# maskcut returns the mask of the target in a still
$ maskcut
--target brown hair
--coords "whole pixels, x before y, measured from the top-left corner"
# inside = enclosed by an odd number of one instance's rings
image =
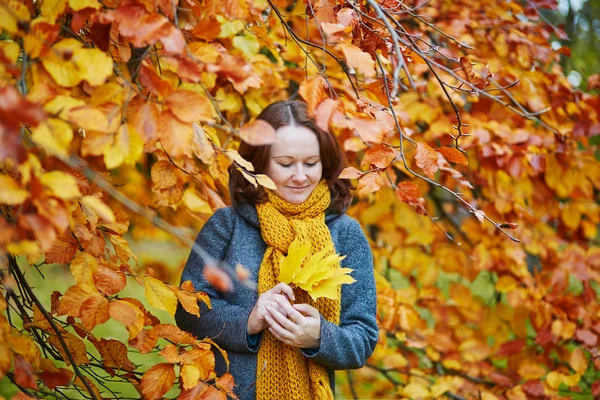
[[[308,128],[315,133],[319,144],[322,167],[322,178],[326,180],[331,194],[331,201],[330,210],[340,214],[344,212],[350,203],[352,198],[350,191],[352,186],[349,180],[339,180],[339,174],[348,165],[345,156],[337,140],[334,135],[317,127],[316,123],[308,115],[306,103],[296,100],[292,101],[281,101],[270,104],[261,112],[257,118],[270,124],[275,130],[284,126],[300,126]],[[257,204],[267,201],[266,193],[261,186],[255,187],[243,177],[242,173],[232,164],[229,168],[229,183],[230,193],[234,204],[244,203]],[[238,153],[253,165],[256,173],[265,173],[270,155],[270,145],[253,146],[241,141]]]

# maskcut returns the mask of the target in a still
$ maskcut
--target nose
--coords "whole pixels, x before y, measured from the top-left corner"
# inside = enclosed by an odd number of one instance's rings
[[[300,164],[296,166],[296,167],[293,174],[292,179],[295,183],[303,183],[307,180],[307,176],[304,170],[304,168],[302,164]]]

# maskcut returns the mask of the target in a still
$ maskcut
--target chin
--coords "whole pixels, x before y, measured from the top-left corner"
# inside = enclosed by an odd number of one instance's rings
[[[298,205],[303,203],[309,196],[309,194],[305,194],[291,193],[293,194],[288,194],[284,196],[283,195],[284,201],[285,200],[292,204]]]

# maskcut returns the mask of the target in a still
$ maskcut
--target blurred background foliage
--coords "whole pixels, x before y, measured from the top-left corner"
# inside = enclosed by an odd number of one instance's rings
[[[578,87],[583,90],[588,90],[588,77],[600,73],[600,1],[594,0],[560,0],[558,11],[545,11],[549,21],[556,25],[564,25],[564,30],[568,38],[555,38],[560,45],[569,47],[571,51],[571,58],[564,55],[561,58],[561,64],[569,81],[574,87]]]

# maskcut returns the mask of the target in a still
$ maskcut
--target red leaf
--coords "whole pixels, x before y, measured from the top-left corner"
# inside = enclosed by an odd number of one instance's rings
[[[81,10],[74,13],[71,19],[71,29],[76,32],[85,27],[90,20],[91,20],[91,16],[95,14],[97,10],[93,8],[85,8]]]
[[[37,374],[45,386],[52,390],[58,386],[66,386],[70,383],[73,376],[73,372],[67,369],[54,367],[49,369],[44,370]]]
[[[34,373],[33,368],[29,362],[24,358],[21,355],[15,354],[14,359],[14,377],[15,383],[25,388],[33,389],[37,389],[37,385],[36,380]]]
[[[440,148],[435,150],[442,154],[448,161],[459,164],[464,165],[468,165],[468,161],[466,157],[462,152],[455,148],[445,147]]]
[[[523,339],[517,339],[502,344],[499,349],[498,351],[498,355],[500,356],[504,356],[516,354],[520,352],[523,348],[525,345],[525,340]]]
[[[91,27],[89,37],[98,48],[107,53],[109,49],[110,39],[111,24],[94,23]]]
[[[528,381],[522,385],[524,391],[531,396],[540,397],[544,395],[544,386],[541,382],[537,381]]]
[[[396,194],[399,199],[413,207],[418,214],[427,215],[427,211],[425,207],[425,201],[418,186],[411,182],[404,181],[397,184],[395,191]]]
[[[505,375],[496,372],[492,372],[489,376],[490,380],[499,386],[509,387],[513,387],[514,383],[512,379],[511,379]]]
[[[396,151],[388,146],[380,144],[375,144],[367,150],[361,163],[361,166],[368,166],[373,165],[378,168],[387,168],[390,164],[396,157]]]

